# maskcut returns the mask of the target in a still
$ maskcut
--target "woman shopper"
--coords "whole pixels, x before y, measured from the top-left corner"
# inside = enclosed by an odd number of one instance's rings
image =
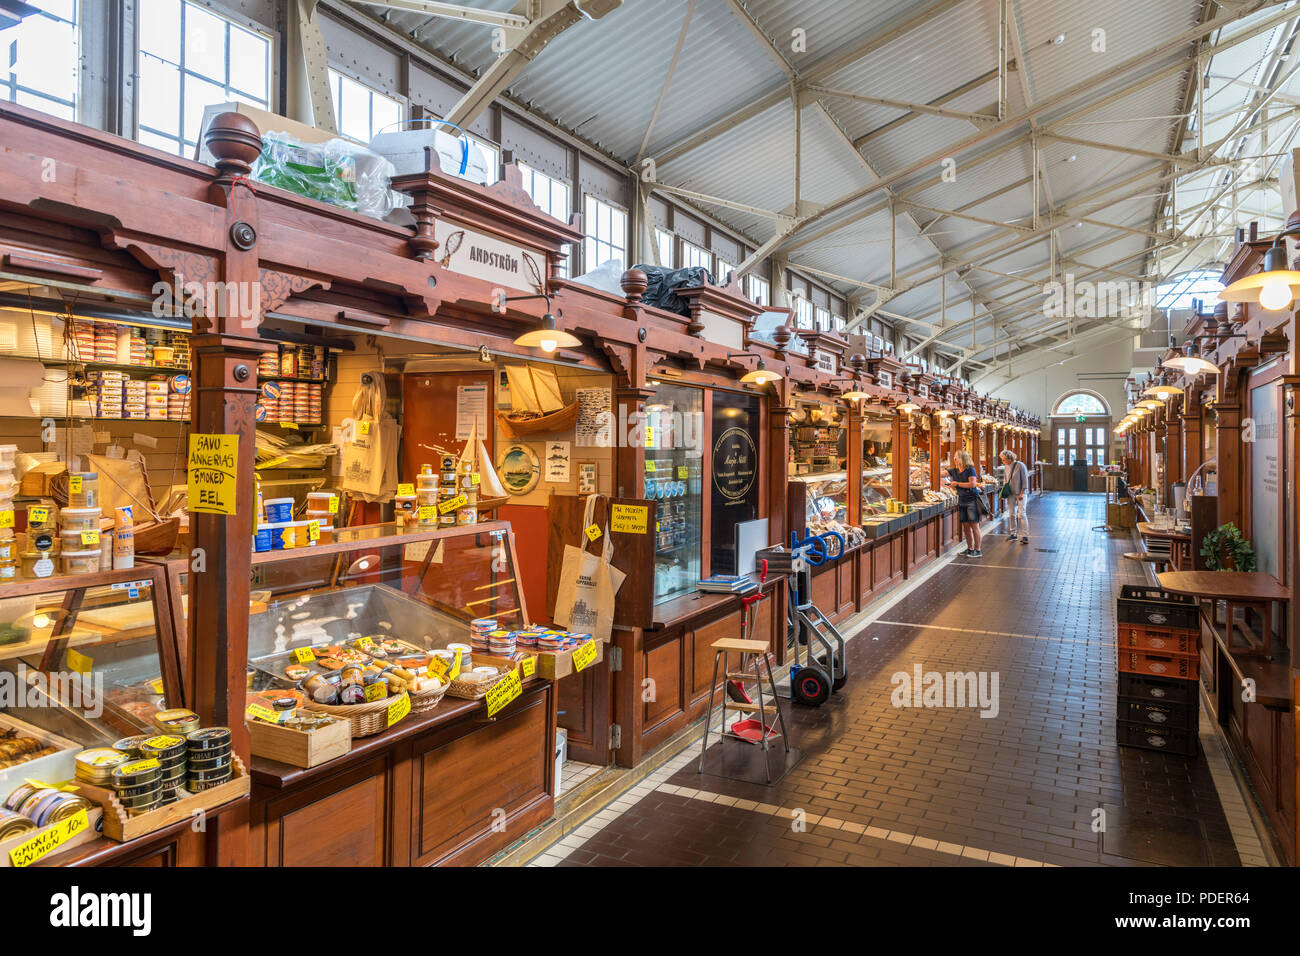
[[[958,499],[958,516],[963,537],[967,545],[967,551],[961,552],[962,556],[980,557],[982,540],[979,525],[981,515],[978,503],[979,486],[978,477],[971,455],[964,450],[954,450],[951,456],[948,473],[952,486],[957,489]]]
[[[1008,535],[1010,539],[1016,538],[1018,527],[1022,545],[1029,544],[1029,528],[1026,512],[1026,505],[1029,482],[1028,469],[1024,462],[1019,461],[1014,453],[1008,450],[1000,452],[1000,457],[1005,467],[1005,485],[1007,492],[1005,499],[1008,512]]]

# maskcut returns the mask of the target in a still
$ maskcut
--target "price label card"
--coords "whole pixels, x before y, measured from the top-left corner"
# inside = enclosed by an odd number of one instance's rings
[[[66,658],[69,668],[75,672],[84,675],[88,675],[93,667],[93,659],[73,649],[69,649],[66,654]]]
[[[677,471],[677,478],[680,480],[686,480],[689,476],[689,470],[688,466],[678,466]]]
[[[11,528],[15,526],[15,514],[13,510],[0,511],[0,528]]]
[[[472,486],[477,487],[481,484],[481,477],[480,473],[472,473],[471,478],[471,482]]]
[[[357,423],[359,434],[365,436],[370,434],[370,421],[363,420]]]
[[[100,534],[98,530],[92,531],[82,531],[80,536],[82,544],[89,545],[95,545],[100,543]]]
[[[83,476],[75,475],[69,478],[69,489],[70,493],[79,494],[83,492]]]
[[[656,463],[653,461],[645,461],[645,471],[648,473],[656,473]]]
[[[489,689],[485,698],[488,716],[493,716],[522,694],[522,683],[518,670],[512,670],[508,675],[500,680]]]
[[[281,422],[280,424],[282,428],[296,430],[298,430],[298,426],[296,423],[288,422]]]
[[[462,662],[463,652],[457,649],[448,676],[450,680],[455,680],[461,672],[463,660]]]
[[[417,520],[424,522],[430,521],[436,518],[438,510],[436,506],[420,506],[417,511]]]
[[[41,833],[11,849],[9,855],[13,867],[25,867],[37,861],[60,846],[64,845],[75,836],[90,829],[90,824],[87,811],[83,809],[72,816],[53,825]]]
[[[332,514],[337,514],[339,510],[339,497],[336,495],[331,495],[328,500],[328,511]]]
[[[164,693],[164,687],[162,678],[151,680],[149,685],[152,692],[160,695]]]
[[[649,520],[649,510],[647,506],[639,506],[619,504],[613,504],[611,511],[611,523],[613,531],[628,534],[642,534],[647,532]]]
[[[385,681],[376,681],[365,686],[364,694],[366,702],[371,702],[385,698],[387,695],[387,687]]]
[[[413,483],[399,483],[397,487],[396,495],[400,497],[409,497],[415,495],[415,487]]]
[[[531,655],[524,658],[521,662],[521,668],[522,676],[526,679],[531,677],[535,674],[536,668],[536,657]]]
[[[317,659],[314,650],[310,647],[300,647],[293,649],[292,654],[294,660],[301,664],[308,664],[313,662]]]
[[[364,637],[359,639],[355,642],[355,646],[359,649],[366,652],[373,650],[376,646],[372,638],[368,637]]]
[[[444,657],[431,656],[427,666],[427,671],[428,675],[436,678],[445,684],[449,682],[449,674],[451,666]]]
[[[597,657],[597,649],[595,640],[591,640],[584,643],[577,649],[573,652],[572,659],[574,673],[579,672],[591,664],[594,663]]]
[[[192,512],[208,514],[234,515],[236,506],[236,469],[239,453],[239,436],[235,434],[208,434],[192,433],[189,438],[187,469],[187,486],[189,507]],[[263,463],[262,467],[269,467],[270,463]]]
[[[387,711],[387,726],[391,727],[410,713],[411,705],[408,693],[404,692],[389,704]]]
[[[320,521],[315,519],[308,522],[308,535],[310,541],[318,541],[320,537]]]
[[[49,511],[48,507],[33,507],[28,510],[29,524],[43,524],[49,520]]]
[[[468,500],[466,495],[461,494],[442,503],[437,506],[440,514],[447,514],[455,511],[465,506]]]
[[[593,542],[600,538],[602,535],[602,530],[595,524],[593,524],[584,530],[588,539]]]
[[[247,718],[265,721],[271,723],[279,723],[279,717],[277,712],[263,704],[255,702],[248,705],[245,713]]]

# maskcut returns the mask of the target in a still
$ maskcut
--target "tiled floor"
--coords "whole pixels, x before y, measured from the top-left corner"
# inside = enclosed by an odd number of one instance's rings
[[[562,767],[561,774],[561,793],[567,793],[594,776],[603,769],[598,765],[572,760],[566,760]]]
[[[1114,599],[1120,584],[1141,581],[1142,569],[1118,556],[1133,545],[1127,537],[1091,531],[1103,517],[1103,497],[1056,493],[1031,503],[1034,537],[1028,546],[987,534],[982,560],[955,557],[891,605],[881,608],[848,645],[849,677],[846,687],[821,709],[787,705],[792,744],[802,757],[771,787],[698,772],[698,749],[682,753],[533,861],[534,865],[1261,865],[1265,857],[1210,728],[1202,727],[1208,754],[1194,759],[1118,747],[1115,742]],[[979,672],[985,677],[987,717],[966,701],[906,698],[913,706],[899,706],[901,675],[913,675],[920,672]]]

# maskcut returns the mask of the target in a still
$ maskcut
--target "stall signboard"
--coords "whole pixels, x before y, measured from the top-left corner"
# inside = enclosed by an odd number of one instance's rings
[[[1253,441],[1249,442],[1251,470],[1251,518],[1252,542],[1256,554],[1258,570],[1276,576],[1279,572],[1279,489],[1280,485],[1279,444],[1280,388],[1274,382],[1253,388],[1250,394],[1251,418],[1254,422]]]
[[[824,349],[817,348],[813,353],[814,363],[817,370],[831,374],[836,374],[838,370],[837,365],[837,357],[834,352]]]
[[[435,237],[440,245],[435,253],[443,266],[451,271],[476,278],[509,289],[533,292],[537,281],[545,279],[547,272],[547,257],[544,251],[512,243],[467,228],[455,222],[439,219],[435,225]]]
[[[237,498],[237,471],[239,435],[226,434],[207,434],[195,433],[190,435],[187,469],[187,485],[189,510],[196,513],[227,515],[235,514]]]
[[[713,574],[735,574],[737,565],[736,542],[736,526],[759,517],[759,433],[760,399],[756,396],[717,392],[713,397],[712,446],[711,570]]]

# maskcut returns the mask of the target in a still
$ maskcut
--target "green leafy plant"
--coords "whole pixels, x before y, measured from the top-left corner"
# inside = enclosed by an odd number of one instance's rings
[[[1207,570],[1215,570],[1255,571],[1256,567],[1256,557],[1253,547],[1234,524],[1230,522],[1218,527],[1203,538],[1200,553],[1205,558]]]

